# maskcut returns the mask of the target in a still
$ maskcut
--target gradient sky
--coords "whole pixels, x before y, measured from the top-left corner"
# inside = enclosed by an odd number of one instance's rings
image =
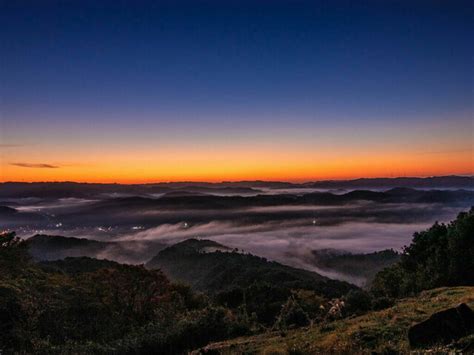
[[[118,182],[143,182],[177,180],[226,180],[259,179],[296,181],[371,176],[474,174],[473,73],[474,3],[470,1],[159,1],[28,1],[6,0],[0,3],[0,181],[33,181],[60,180]]]

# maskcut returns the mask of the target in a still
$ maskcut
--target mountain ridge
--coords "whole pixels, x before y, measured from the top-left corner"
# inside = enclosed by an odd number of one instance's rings
[[[401,187],[424,188],[474,188],[474,177],[470,176],[450,175],[446,176],[419,177],[373,178],[363,178],[343,180],[322,180],[298,183],[279,181],[266,181],[260,180],[246,181],[196,182],[165,182],[138,184],[100,183],[74,182],[69,181],[57,182],[16,182],[12,181],[0,183],[0,197],[43,197],[47,195],[58,197],[86,197],[100,193],[122,193],[131,192],[137,194],[162,193],[185,189],[201,190],[205,189],[216,192],[220,189],[224,189],[221,193],[232,192],[239,193],[254,193],[253,189],[260,189],[264,188],[273,189],[314,188],[328,189],[347,188],[351,189],[368,188],[388,188]],[[235,192],[228,189],[236,189]]]

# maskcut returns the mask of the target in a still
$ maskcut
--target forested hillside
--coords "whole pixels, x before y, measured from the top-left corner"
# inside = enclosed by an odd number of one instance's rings
[[[219,340],[226,342],[208,345],[208,349],[224,353],[245,352],[267,352],[279,349],[285,353],[377,352],[388,353],[409,351],[408,331],[415,323],[428,319],[433,313],[465,301],[467,307],[474,305],[474,209],[460,215],[448,225],[436,223],[429,229],[414,234],[413,241],[400,255],[389,254],[401,260],[377,274],[370,289],[365,291],[346,283],[332,280],[315,273],[293,268],[233,249],[209,240],[190,239],[162,250],[144,267],[85,257],[69,257],[62,260],[35,262],[27,250],[31,243],[18,239],[13,232],[0,234],[0,348],[1,352],[48,353],[147,353],[180,354]],[[468,349],[473,346],[474,312],[464,308],[466,319],[455,337],[450,330],[449,341],[438,344],[429,342],[421,347],[439,346],[443,349]],[[449,314],[457,313],[452,309],[438,316],[436,324]],[[380,259],[385,260],[388,255],[382,254]]]

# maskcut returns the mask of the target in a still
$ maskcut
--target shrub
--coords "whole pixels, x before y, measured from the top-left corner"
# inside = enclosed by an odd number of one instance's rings
[[[310,324],[309,318],[307,314],[295,299],[294,297],[290,297],[286,303],[283,306],[275,324],[275,327],[279,329],[287,329],[291,327],[299,327],[306,326]]]
[[[367,292],[362,290],[352,290],[345,296],[346,304],[346,312],[349,314],[358,314],[363,313],[369,311],[372,307],[372,299],[371,295]]]
[[[377,297],[379,298],[374,298],[372,302],[372,309],[375,310],[380,310],[388,308],[393,306],[395,302],[393,298],[385,297]]]

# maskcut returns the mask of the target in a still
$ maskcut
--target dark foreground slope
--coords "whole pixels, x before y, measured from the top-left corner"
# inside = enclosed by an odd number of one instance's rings
[[[27,252],[27,244],[16,237],[14,233],[0,233],[0,354],[179,354],[213,341],[227,339],[250,332],[248,324],[227,309],[215,306],[206,298],[181,285],[174,285],[159,271],[148,270],[141,266],[122,265],[114,262],[89,258],[67,258],[63,260],[38,263],[33,262]]]
[[[411,353],[407,335],[410,326],[429,318],[433,313],[465,303],[474,309],[474,287],[453,287],[436,289],[422,292],[418,297],[408,298],[401,300],[393,307],[380,311],[368,313],[357,317],[338,320],[331,323],[322,325],[316,324],[312,326],[283,332],[271,332],[250,337],[246,337],[213,344],[194,352],[194,354],[209,352],[215,354],[375,354],[402,354]],[[443,346],[431,348],[432,352],[444,354],[463,349],[473,342],[472,335],[453,343],[450,348]]]
[[[145,266],[150,269],[161,269],[172,281],[179,281],[191,285],[194,289],[214,293],[233,289],[239,287],[247,287],[256,283],[268,283],[291,289],[302,289],[313,290],[327,297],[335,297],[343,295],[354,287],[344,282],[332,280],[310,271],[294,268],[256,256],[239,252],[215,242],[208,240],[189,239],[183,242],[176,244],[161,251],[151,260]]]

